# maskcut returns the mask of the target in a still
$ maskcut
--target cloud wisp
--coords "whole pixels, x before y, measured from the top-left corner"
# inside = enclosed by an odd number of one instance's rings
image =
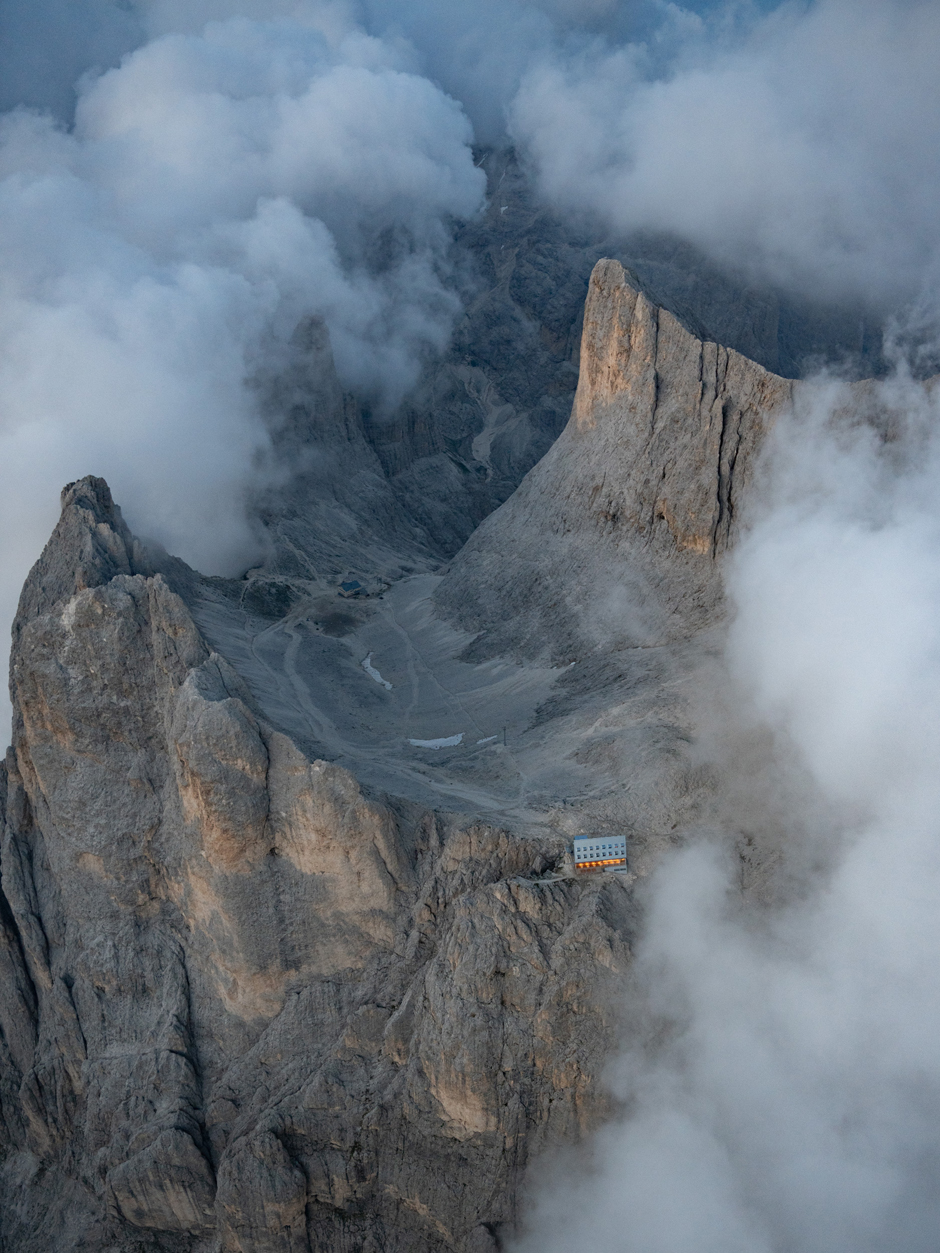
[[[666,231],[695,244],[716,260],[811,297],[856,302],[880,312],[900,307],[937,283],[938,237],[934,207],[940,194],[940,86],[932,60],[940,36],[940,9],[925,0],[819,0],[808,5],[790,5],[742,24],[730,22],[733,5],[706,22],[690,14],[659,31],[670,52],[664,62],[654,41],[595,44],[572,56],[548,55],[529,71],[511,108],[513,134],[535,163],[545,195],[559,205],[600,215],[618,229]]]

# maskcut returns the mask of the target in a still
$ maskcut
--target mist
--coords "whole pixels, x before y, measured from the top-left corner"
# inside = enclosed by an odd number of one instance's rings
[[[246,497],[271,475],[270,434],[250,380],[273,362],[303,316],[318,315],[326,321],[341,382],[380,409],[392,407],[417,378],[424,360],[444,348],[460,306],[449,279],[452,221],[477,212],[485,180],[472,162],[470,124],[457,103],[404,65],[400,52],[336,13],[320,23],[228,17],[190,33],[159,33],[110,69],[79,81],[71,127],[46,110],[17,108],[0,117],[0,457],[5,473],[1,520],[6,539],[0,561],[0,617],[10,623],[22,582],[56,521],[59,488],[87,472],[106,476],[132,527],[207,573],[238,574],[262,553],[261,538],[247,519]]]
[[[616,44],[600,39],[575,55],[546,56],[528,72],[510,109],[512,135],[534,161],[544,193],[552,202],[599,216],[621,230],[643,229],[674,234],[697,245],[711,258],[762,282],[771,282],[812,298],[847,301],[885,314],[926,299],[934,314],[938,259],[934,205],[940,192],[940,88],[933,59],[940,35],[940,9],[921,0],[819,0],[736,21],[733,5],[707,19],[678,11],[651,41]],[[664,65],[657,41],[669,50]]]

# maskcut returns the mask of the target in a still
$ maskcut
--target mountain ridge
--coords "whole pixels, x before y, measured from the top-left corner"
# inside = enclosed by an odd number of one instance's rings
[[[4,1246],[9,1252],[162,1250],[166,1253],[494,1253],[517,1227],[522,1183],[536,1155],[589,1136],[611,1112],[602,1077],[621,1015],[617,1000],[640,921],[637,884],[707,814],[716,780],[691,752],[697,667],[722,619],[720,564],[735,538],[761,442],[794,386],[730,351],[700,340],[631,284],[620,262],[602,261],[594,270],[584,321],[580,382],[566,431],[442,573],[412,570],[377,511],[394,581],[341,600],[335,584],[349,558],[343,524],[332,541],[331,499],[372,525],[346,482],[321,498],[322,464],[303,469],[272,528],[272,558],[240,583],[204,578],[131,536],[104,480],[88,477],[64,489],[62,516],[23,590],[10,665],[15,739],[0,774],[4,830],[0,867],[0,1111],[5,1129],[0,1185]],[[330,371],[324,338],[311,326],[297,349],[317,358],[282,385],[300,403],[282,438],[302,446],[314,410],[326,421],[340,467],[365,440]],[[570,864],[573,834],[626,832],[631,873],[577,877]],[[310,542],[309,566],[287,567]]]

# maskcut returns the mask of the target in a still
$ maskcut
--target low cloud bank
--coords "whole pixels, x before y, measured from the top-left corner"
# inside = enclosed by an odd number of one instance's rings
[[[529,71],[511,108],[511,132],[535,162],[545,195],[558,205],[599,215],[620,230],[668,231],[701,247],[711,258],[812,297],[859,302],[885,313],[925,296],[934,304],[939,267],[935,206],[940,196],[940,77],[936,74],[935,51],[940,41],[940,10],[928,0],[819,0],[741,22],[730,4],[706,20],[679,9],[651,40],[618,43],[602,39],[572,55],[547,55]]]
[[[485,181],[472,162],[470,124],[457,104],[426,79],[406,70],[397,49],[338,19],[318,25],[230,18],[191,34],[161,34],[79,89],[73,129],[65,132],[49,114],[17,109],[0,118],[0,462],[5,470],[0,523],[5,539],[0,564],[0,618],[9,623],[22,581],[56,519],[59,487],[88,471],[106,475],[132,526],[207,572],[236,573],[259,553],[244,510],[246,490],[264,475],[268,436],[250,380],[260,369],[270,371],[301,317],[317,313],[327,322],[341,379],[380,406],[392,406],[417,377],[424,358],[444,348],[460,304],[449,287],[452,220],[478,211]]]
[[[630,1006],[630,1045],[611,1078],[627,1114],[600,1136],[589,1154],[565,1160],[535,1201],[529,1234],[516,1252],[667,1253],[813,1253],[918,1253],[935,1248],[940,1212],[937,1172],[940,1162],[940,771],[940,397],[900,376],[872,390],[870,401],[889,415],[887,443],[863,423],[830,419],[848,400],[842,385],[822,384],[807,396],[802,413],[776,430],[764,507],[734,563],[729,583],[737,611],[727,647],[728,736],[770,744],[763,780],[737,815],[731,798],[745,794],[726,761],[726,838],[703,839],[667,860],[648,889],[648,927],[639,949]],[[772,816],[780,831],[763,849],[770,887],[785,885],[790,902],[762,908],[744,898],[732,836],[756,835]]]

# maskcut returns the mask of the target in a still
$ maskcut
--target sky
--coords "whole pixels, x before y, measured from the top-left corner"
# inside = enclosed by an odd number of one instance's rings
[[[837,380],[817,379],[768,451],[765,500],[727,576],[733,613],[714,724],[701,733],[727,778],[727,822],[666,861],[646,890],[647,916],[627,1003],[645,1029],[627,1033],[609,1079],[632,1111],[556,1176],[535,1177],[524,1253],[888,1253],[915,1253],[936,1247],[940,1117],[937,730],[940,725],[940,464],[936,401],[908,375],[912,345],[936,348],[940,201],[940,6],[920,0],[807,0],[776,5],[600,0],[323,0],[0,0],[0,618],[9,625],[22,582],[56,521],[61,485],[89,472],[106,476],[132,527],[208,573],[240,574],[262,551],[244,505],[272,472],[270,432],[254,384],[281,359],[301,318],[324,319],[344,386],[390,411],[447,341],[459,311],[449,246],[455,224],[479,214],[486,190],[473,145],[514,142],[547,204],[619,231],[668,231],[739,274],[882,317],[896,348],[897,370],[877,388],[902,432],[890,446],[833,420],[846,398]],[[741,903],[729,841],[742,824],[731,744],[770,745],[749,799],[748,822],[775,808],[788,860],[816,867],[794,900],[755,912]]]

